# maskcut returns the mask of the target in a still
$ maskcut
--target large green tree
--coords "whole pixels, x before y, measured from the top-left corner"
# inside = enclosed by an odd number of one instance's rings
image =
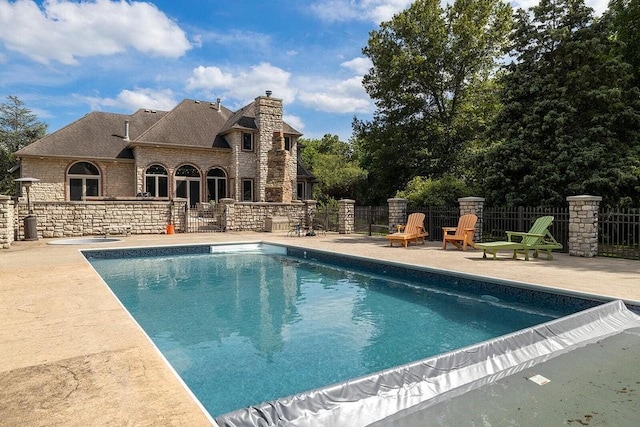
[[[582,0],[543,0],[529,11],[519,10],[514,35],[514,62],[508,65],[503,80],[502,110],[496,120],[495,135],[501,140],[488,150],[480,168],[490,202],[509,205],[564,205],[567,196],[581,194],[601,195],[607,205],[629,202],[638,189],[638,177],[640,109],[639,88],[632,86],[632,68],[616,54],[618,45],[604,23],[593,19],[591,9],[585,6]]]
[[[372,60],[373,67],[363,80],[364,87],[375,101],[377,109],[371,122],[354,120],[354,132],[362,154],[362,164],[369,172],[369,187],[372,199],[383,200],[402,188],[415,176],[438,177],[448,172],[461,170],[465,151],[478,136],[478,131],[492,109],[477,108],[491,93],[491,84],[487,84],[499,58],[504,54],[512,17],[511,8],[507,3],[497,0],[458,0],[442,8],[440,0],[417,0],[406,10],[396,15],[391,21],[382,23],[380,29],[372,32],[363,53]]]
[[[13,181],[13,176],[8,172],[16,163],[14,152],[24,147],[32,142],[45,136],[47,129],[47,125],[37,120],[37,116],[31,112],[17,96],[7,96],[7,102],[0,104],[0,194],[11,195],[15,192],[15,185]]]
[[[318,179],[319,185],[314,188],[314,198],[322,202],[327,199],[356,198],[356,194],[359,184],[366,176],[366,172],[361,169],[357,161],[356,154],[351,144],[339,140],[339,136],[327,134],[321,139],[300,139],[301,153],[301,163]]]

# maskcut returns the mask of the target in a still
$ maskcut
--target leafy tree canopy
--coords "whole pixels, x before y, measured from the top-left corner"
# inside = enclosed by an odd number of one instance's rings
[[[15,190],[15,184],[12,176],[9,171],[16,163],[14,152],[22,148],[36,140],[45,136],[47,129],[47,125],[37,120],[37,116],[31,112],[17,96],[7,96],[7,102],[0,104],[0,194],[5,194],[12,195]]]
[[[632,86],[632,69],[615,54],[618,44],[611,36],[606,26],[592,18],[591,9],[585,6],[582,0],[542,0],[530,13],[523,10],[518,11],[513,53],[517,60],[507,66],[503,79],[502,110],[496,119],[495,134],[502,141],[489,148],[480,165],[489,202],[511,205],[563,205],[567,196],[581,194],[602,195],[606,204],[618,204],[637,191],[639,151],[640,99],[638,88]]]
[[[477,105],[478,100],[487,100],[489,106],[495,105],[495,99],[490,99],[493,93],[487,83],[498,59],[504,54],[512,18],[510,5],[498,0],[459,0],[442,8],[440,0],[417,0],[407,9],[381,25],[380,29],[372,32],[363,53],[373,61],[373,67],[363,80],[364,87],[376,103],[377,110],[371,122],[354,121],[354,132],[363,155],[361,165],[369,171],[369,186],[380,200],[391,196],[415,176],[438,177],[450,171],[460,171],[464,152],[478,137],[478,131],[487,121],[487,115],[495,110]]]
[[[397,193],[397,197],[406,198],[410,207],[417,208],[428,206],[457,206],[459,198],[472,195],[472,191],[464,181],[460,178],[447,173],[443,177],[436,179],[421,177],[414,177],[409,183],[404,190]]]
[[[356,159],[356,155],[351,145],[339,140],[338,136],[327,134],[321,139],[300,139],[301,153],[301,162],[321,183],[314,188],[314,198],[322,203],[328,198],[338,199],[345,198],[355,198],[358,185],[365,177],[366,173],[359,165]]]

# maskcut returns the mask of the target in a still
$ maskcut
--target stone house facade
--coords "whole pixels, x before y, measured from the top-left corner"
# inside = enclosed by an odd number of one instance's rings
[[[288,203],[294,200],[310,199],[314,177],[298,164],[298,139],[302,134],[283,121],[283,102],[267,91],[265,96],[260,96],[240,110],[232,111],[221,105],[220,100],[209,102],[185,99],[171,111],[140,110],[130,115],[94,112],[14,153],[20,161],[20,176],[39,179],[30,189],[32,200],[62,202],[112,200],[139,198],[154,200],[186,199],[189,206],[229,199],[239,202],[273,202]]]

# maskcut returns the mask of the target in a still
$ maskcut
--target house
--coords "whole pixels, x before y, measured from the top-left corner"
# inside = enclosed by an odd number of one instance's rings
[[[32,199],[42,201],[80,201],[128,199],[142,197],[160,200],[186,199],[189,206],[229,198],[239,202],[290,202],[296,199],[310,199],[314,177],[298,164],[298,139],[302,134],[283,121],[283,100],[271,97],[271,90],[236,112],[221,106],[220,100],[209,102],[185,99],[170,111],[141,109],[130,115],[100,112],[93,112],[14,153],[20,160],[21,176],[40,179],[31,188]]]

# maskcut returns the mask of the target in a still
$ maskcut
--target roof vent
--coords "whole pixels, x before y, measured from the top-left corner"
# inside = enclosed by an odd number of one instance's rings
[[[269,97],[272,95],[272,91],[271,90],[267,90],[266,92],[266,96]]]

